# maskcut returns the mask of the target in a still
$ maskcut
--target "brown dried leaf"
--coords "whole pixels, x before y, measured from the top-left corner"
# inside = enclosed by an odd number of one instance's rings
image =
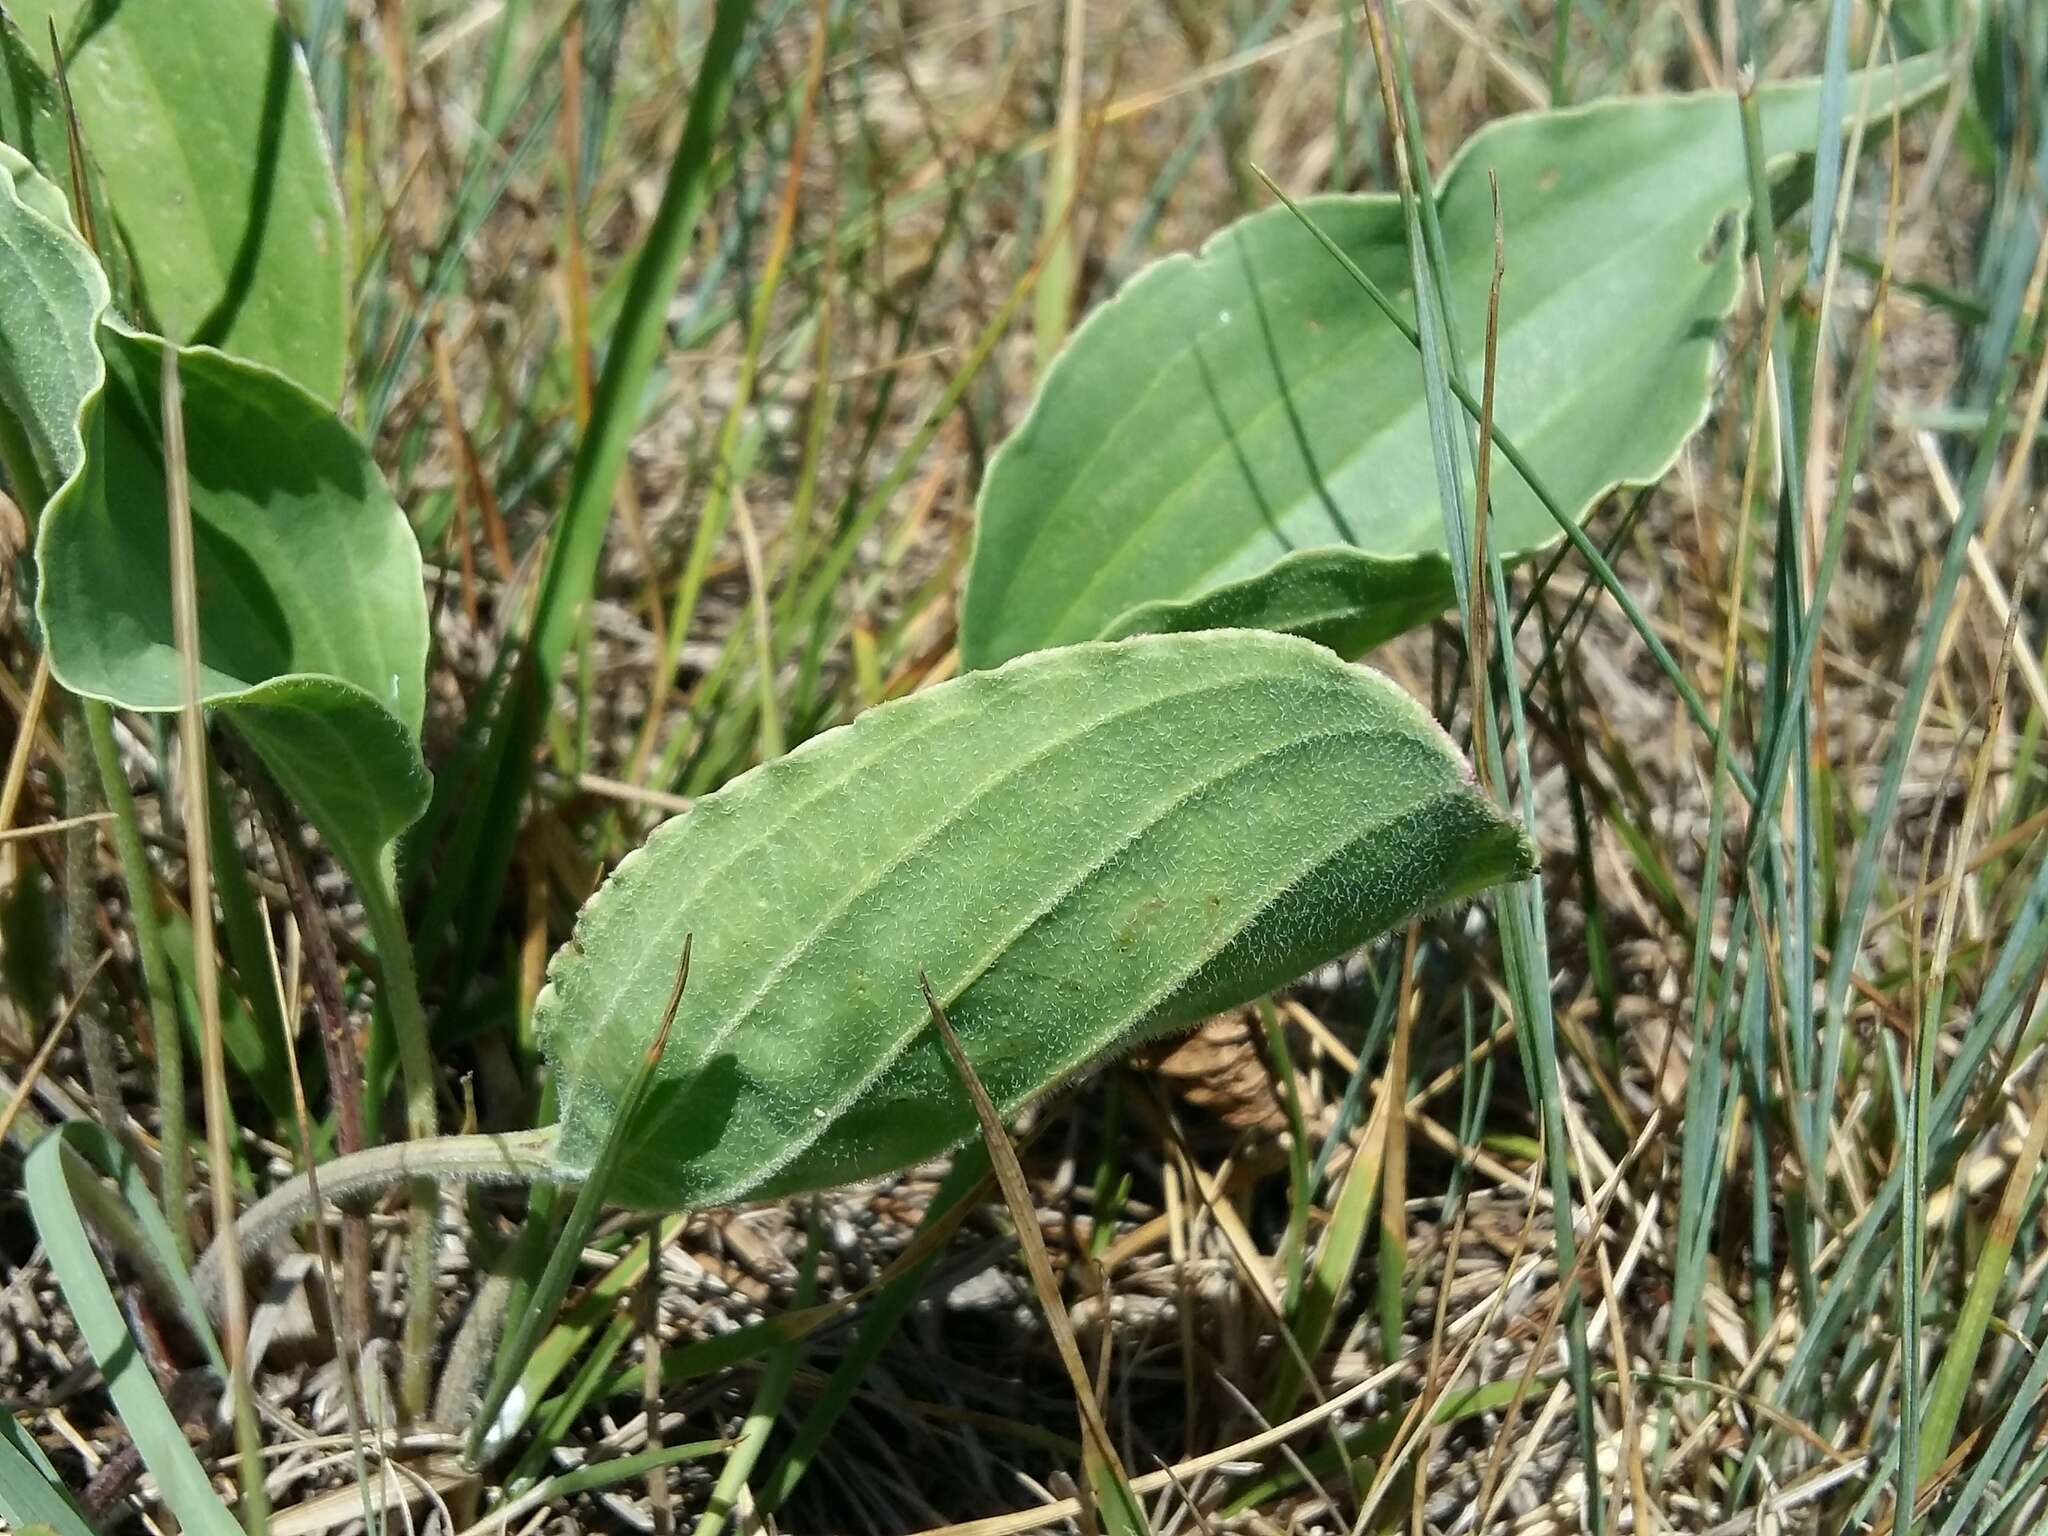
[[[1251,1009],[1238,1009],[1210,1017],[1184,1038],[1166,1041],[1141,1058],[1187,1102],[1211,1114],[1232,1130],[1280,1131],[1287,1126],[1286,1112],[1261,1042],[1257,1020]]]

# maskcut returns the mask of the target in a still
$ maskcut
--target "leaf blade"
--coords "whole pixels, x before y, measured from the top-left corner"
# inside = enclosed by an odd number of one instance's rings
[[[418,543],[364,447],[322,402],[279,373],[208,347],[179,352],[201,595],[202,696],[209,707],[222,708],[362,885],[370,884],[392,840],[424,810],[428,785],[417,738],[423,712],[427,620]],[[98,331],[105,379],[79,403],[83,462],[50,502],[37,534],[38,607],[55,675],[73,692],[139,711],[168,712],[179,707],[157,394],[163,340],[105,322]]]
[[[1345,277],[1277,207],[1238,221],[1195,254],[1158,261],[1077,330],[1023,424],[995,455],[981,494],[977,540],[962,617],[962,665],[985,667],[1036,648],[1137,631],[1195,629],[1221,612],[1292,624],[1282,562],[1344,551],[1316,567],[1318,635],[1354,653],[1452,602],[1422,397],[1401,383],[1413,375],[1408,341],[1360,307]],[[1493,246],[1488,172],[1499,175],[1522,274],[1502,295],[1497,421],[1518,439],[1553,494],[1581,514],[1611,488],[1660,479],[1706,412],[1715,332],[1735,295],[1735,241],[1701,260],[1718,222],[1748,195],[1740,149],[1713,129],[1736,112],[1732,94],[1627,100],[1503,120],[1471,138],[1446,176],[1440,209],[1462,331],[1480,334]],[[1302,206],[1379,286],[1406,299],[1410,287],[1399,201],[1373,196],[1312,198]],[[1526,558],[1556,545],[1560,533],[1519,475],[1496,476],[1488,534],[1505,558]],[[1765,89],[1766,142],[1775,157],[1809,148],[1817,128],[1818,81]],[[1915,61],[1892,94],[1911,97],[1931,78],[1928,61]],[[1341,620],[1319,599],[1345,592]]]
[[[207,343],[278,368],[330,403],[341,397],[347,358],[347,251],[340,198],[305,68],[282,18],[263,0],[134,0],[112,7],[81,0],[26,0],[10,8],[37,60],[48,71],[51,26],[63,41],[67,76],[79,119],[153,319],[181,339]],[[16,146],[56,155],[61,145]]]
[[[692,1206],[845,1183],[937,1153],[974,1130],[945,1057],[926,1025],[916,974],[923,967],[995,1100],[1008,1112],[1120,1046],[1277,986],[1420,907],[1466,895],[1530,864],[1523,837],[1477,795],[1448,741],[1420,708],[1386,681],[1303,641],[1242,631],[1078,646],[958,680],[884,708],[738,780],[661,829],[611,877],[552,966],[534,1024],[562,1085],[564,1168],[593,1162],[666,982],[648,956],[697,932],[695,1024],[671,1041],[645,1118],[610,1192],[624,1203]],[[1404,847],[1402,861],[1372,858],[1372,845]]]
[[[218,1495],[138,1351],[93,1251],[72,1185],[66,1155],[72,1148],[125,1162],[125,1154],[96,1128],[73,1122],[47,1135],[31,1152],[25,1164],[23,1184],[35,1223],[78,1327],[99,1365],[122,1421],[158,1484],[159,1496],[186,1529],[207,1536],[240,1536],[241,1529]],[[146,1199],[131,1205],[136,1217],[146,1222],[154,1211]],[[172,1255],[171,1274],[180,1275],[166,1228],[161,1233],[161,1247]],[[182,1297],[202,1327],[205,1315],[196,1309],[196,1297]]]
[[[0,353],[0,455],[21,493],[37,506],[73,472],[82,453],[77,424],[79,404],[98,384],[101,366],[92,343],[93,328],[109,302],[106,279],[74,231],[61,193],[12,150],[0,144],[0,335],[10,342]]]

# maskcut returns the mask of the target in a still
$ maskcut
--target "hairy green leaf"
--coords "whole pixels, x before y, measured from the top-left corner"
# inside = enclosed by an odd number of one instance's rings
[[[94,346],[94,328],[109,299],[106,280],[73,229],[62,194],[13,151],[0,144],[0,457],[18,494],[29,506],[39,506],[75,470],[82,452],[78,432],[79,407],[99,382],[101,365]]]
[[[417,742],[423,707],[427,622],[418,545],[368,453],[328,406],[274,370],[201,346],[179,355],[200,602],[203,699],[225,712],[362,885],[378,881],[388,846],[423,809],[428,786]],[[71,223],[61,192],[0,145],[0,458],[17,481],[32,475],[50,495],[37,531],[38,609],[55,675],[73,692],[136,710],[172,712],[182,703],[173,629],[160,397],[163,342],[106,319],[107,286]]]
[[[567,1174],[588,1172],[660,1017],[686,932],[695,936],[690,986],[655,1079],[605,1194],[644,1207],[689,1207],[850,1182],[939,1153],[972,1132],[975,1119],[931,1026],[917,978],[924,971],[991,1096],[1007,1113],[1117,1048],[1271,989],[1415,912],[1530,871],[1524,836],[1477,790],[1448,739],[1417,704],[1379,676],[1303,640],[1244,631],[1094,643],[1036,655],[884,706],[742,777],[659,830],[606,882],[553,962],[534,1023],[558,1076],[563,1112],[557,1159]]]
[[[179,356],[198,580],[203,699],[228,717],[359,880],[368,883],[391,842],[423,809],[428,787],[418,748],[428,629],[419,552],[411,530],[364,448],[324,403],[268,368],[206,348],[184,348]],[[102,322],[99,335],[107,373],[80,411],[83,462],[49,504],[38,532],[39,611],[55,676],[74,692],[136,710],[169,712],[181,706],[178,661],[173,632],[160,399],[163,341]]]
[[[147,319],[185,342],[210,344],[275,367],[330,402],[340,399],[347,357],[347,252],[341,204],[309,81],[289,32],[270,0],[15,0],[8,8],[41,67],[51,68],[49,25],[55,24],[78,117],[115,218],[116,232],[131,260]],[[14,114],[14,130],[31,141],[16,143],[53,180],[68,185],[66,142],[28,112]],[[30,87],[12,93],[31,100],[43,94]]]
[[[989,465],[960,631],[963,664],[986,667],[1035,649],[1109,635],[1249,623],[1313,635],[1354,656],[1453,602],[1419,371],[1407,340],[1363,302],[1352,280],[1285,208],[1238,221],[1198,253],[1158,261],[1081,327],[1046,378],[1030,414]],[[1500,315],[1496,418],[1561,505],[1580,515],[1610,488],[1658,479],[1705,414],[1716,335],[1736,292],[1737,237],[1722,225],[1749,197],[1735,96],[1712,94],[1611,102],[1502,120],[1472,137],[1443,180],[1439,211],[1452,274],[1446,298],[1473,352],[1483,331],[1494,244],[1489,172],[1499,176],[1508,262]],[[1305,211],[1381,287],[1412,306],[1402,212],[1395,197],[1310,199]],[[1489,538],[1504,558],[1524,558],[1556,544],[1561,532],[1519,476],[1504,464],[1494,476]],[[1759,91],[1768,152],[1778,158],[1812,150],[1822,86],[1810,80]],[[1925,58],[1879,80],[1872,111],[1880,115],[1940,73]]]

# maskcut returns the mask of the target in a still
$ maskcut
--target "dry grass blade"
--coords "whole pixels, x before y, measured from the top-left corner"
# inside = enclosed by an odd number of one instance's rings
[[[0,1144],[4,1144],[71,1021],[76,1015],[81,1001],[111,956],[111,951],[102,951],[65,1007],[57,1022],[48,1030],[4,1107],[0,1109]]]
[[[227,1092],[208,833],[207,745],[200,687],[200,649],[193,521],[189,495],[177,347],[167,344],[162,351],[162,429],[173,592],[172,603],[182,696],[179,723],[195,980],[202,1035],[202,1073],[214,1231],[224,1239],[223,1296],[226,1353],[242,1469],[243,1521],[252,1534],[265,1529],[268,1514],[258,1450],[260,1446],[246,1360],[249,1317],[240,1250],[235,1237],[237,1206],[230,1138],[235,1121]]]
[[[48,694],[50,675],[47,654],[39,654],[34,674],[9,758],[4,783],[0,783],[0,830],[11,828],[26,778],[28,766],[34,751]]]
[[[1901,1455],[1902,1466],[1916,1455],[1916,1481],[1927,1483],[1948,1454],[1983,1336],[2015,1242],[2024,1201],[2048,1143],[2048,1115],[2037,1111],[2011,1171],[1936,1378],[1917,1446],[1907,1441]],[[1972,769],[1959,828],[1950,847],[1950,876],[1937,919],[1937,945],[1929,983],[1923,1039],[1916,1050],[1932,1052],[1941,1016],[1960,899],[1969,882],[1959,877],[1985,803],[1992,761],[1999,748],[2006,703],[2006,681],[2015,661],[2019,611],[2016,604],[2003,614],[2003,634],[1983,740]],[[1932,1061],[1915,1061],[1922,1071],[1915,1090],[1931,1096]],[[1915,1168],[1925,1148],[1915,1148]],[[1908,1348],[1918,1342],[1908,1334]]]
[[[1331,1420],[1366,1397],[1380,1392],[1401,1375],[1406,1366],[1394,1365],[1383,1368],[1304,1412],[1216,1450],[1193,1456],[1130,1480],[1130,1489],[1134,1495],[1150,1495],[1224,1466],[1253,1458]],[[1017,1513],[966,1521],[916,1532],[911,1536],[1017,1536],[1076,1518],[1083,1512],[1081,1500],[1069,1497]]]
[[[330,393],[416,537],[428,632],[417,740],[435,802],[392,846],[403,902],[374,917],[303,802],[260,781],[237,719],[179,714],[196,597],[202,688],[232,665],[243,517],[287,510],[290,487],[214,505],[212,356],[179,350],[196,571],[175,634],[158,492],[158,354],[112,363],[88,419],[26,370],[50,335],[89,373],[93,323],[50,325],[35,282],[0,282],[0,831],[0,1183],[20,1172],[0,1251],[0,1527],[241,1532],[237,1471],[265,1470],[275,1532],[811,1531],[1368,1533],[2007,1536],[2044,1525],[2048,1399],[2048,701],[2035,527],[2048,399],[2041,163],[2048,5],[1547,5],[1051,0],[916,6],[302,0],[286,7],[341,203],[350,352]],[[744,771],[806,794],[806,743],[978,663],[959,628],[1001,458],[1072,477],[1082,534],[1058,544],[1093,590],[1212,566],[1170,538],[1098,560],[1089,536],[1191,501],[1191,463],[1311,555],[1371,544],[1388,484],[1340,444],[1357,428],[1418,455],[1435,609],[1370,659],[1453,734],[1484,791],[1524,813],[1546,880],[1442,911],[1295,981],[1215,1049],[1080,1077],[1006,1137],[973,1100],[1011,1088],[970,1018],[965,1098],[938,1018],[910,1018],[918,1092],[957,1118],[958,1155],[818,1195],[659,1215],[564,1139],[530,1018],[572,914],[656,821],[698,811]],[[0,235],[67,225],[125,316],[172,320],[123,177],[132,139],[93,110],[133,6],[21,0],[1,59]],[[151,694],[96,705],[38,606],[65,587],[47,535],[96,486],[149,536],[108,547],[148,600]],[[690,1161],[728,1145],[717,1082],[681,1062],[739,916],[800,889],[756,878],[738,902],[705,902],[694,993],[671,995],[684,925],[630,957],[643,986],[613,1057],[636,1082],[668,998],[669,1047],[620,1158],[642,1148],[653,1100],[696,1107]],[[1571,466],[1640,430],[1647,391],[1576,413],[1602,355],[1647,365],[1671,338],[1635,314],[1690,294],[1702,396],[1680,445],[1580,507]],[[1127,316],[1127,352],[1209,388],[1167,421],[1085,356]],[[1700,188],[1648,173],[1664,132],[1734,200],[1695,241],[1657,215]],[[1142,960],[1179,905],[1117,906],[1061,963]],[[859,776],[794,880],[838,861],[889,795]],[[1230,833],[1173,850],[1174,872],[1229,890]],[[1093,429],[1086,458],[1024,427],[1064,396]],[[245,1289],[226,1323],[217,1212],[237,1206]],[[1161,269],[1217,303],[1142,309]],[[82,635],[118,639],[110,596],[87,586]],[[440,1433],[398,1429],[417,1377]],[[1607,342],[1563,372],[1546,333]],[[814,949],[875,953],[851,915]],[[19,1495],[78,1490],[76,1527]],[[1129,769],[1109,751],[1075,762],[1076,785]],[[478,1134],[415,1152],[465,1105]],[[407,1220],[467,1213],[409,1253]],[[259,278],[233,305],[292,303]],[[1256,740],[1235,714],[1204,740]]]
[[[290,1079],[299,1140],[299,1156],[307,1175],[317,1215],[311,1223],[317,1261],[330,1301],[340,1348],[339,1362],[352,1458],[366,1530],[373,1536],[383,1536],[381,1510],[373,1498],[364,1437],[365,1416],[359,1373],[362,1342],[352,1320],[353,1309],[344,1298],[328,1236],[325,1207],[320,1195],[310,1115],[292,1027],[299,1013],[295,1003],[301,992],[301,935],[295,923],[287,926],[287,960],[280,964],[266,910],[264,930],[280,1014],[286,1025],[282,1048]]]
[[[976,1075],[927,979],[920,973],[920,984],[933,1023],[969,1095],[1046,1322],[1069,1379],[1086,1441],[1104,1476],[1089,1479],[1111,1531],[1146,1529],[1143,1513],[1101,1413],[1090,1374],[1082,1356],[1038,1224],[1037,1207],[999,1111]],[[1106,1507],[1107,1498],[1119,1501],[1122,1510]]]
[[[69,816],[27,827],[0,829],[0,843],[24,841],[80,828],[102,824],[112,819],[111,812],[93,812],[73,816]]]

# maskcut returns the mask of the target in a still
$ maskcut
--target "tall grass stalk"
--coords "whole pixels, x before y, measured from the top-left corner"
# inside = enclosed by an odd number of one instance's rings
[[[195,979],[202,1044],[202,1076],[214,1229],[227,1241],[223,1282],[228,1380],[239,1452],[244,1526],[251,1536],[260,1536],[268,1522],[258,1430],[247,1361],[249,1315],[240,1254],[233,1237],[237,1213],[232,1142],[235,1123],[228,1096],[222,1034],[218,965],[214,947],[213,898],[207,830],[209,760],[200,687],[200,647],[193,522],[189,498],[177,348],[162,348],[162,425],[172,579],[172,608],[182,696],[179,723],[191,920],[194,934]]]

